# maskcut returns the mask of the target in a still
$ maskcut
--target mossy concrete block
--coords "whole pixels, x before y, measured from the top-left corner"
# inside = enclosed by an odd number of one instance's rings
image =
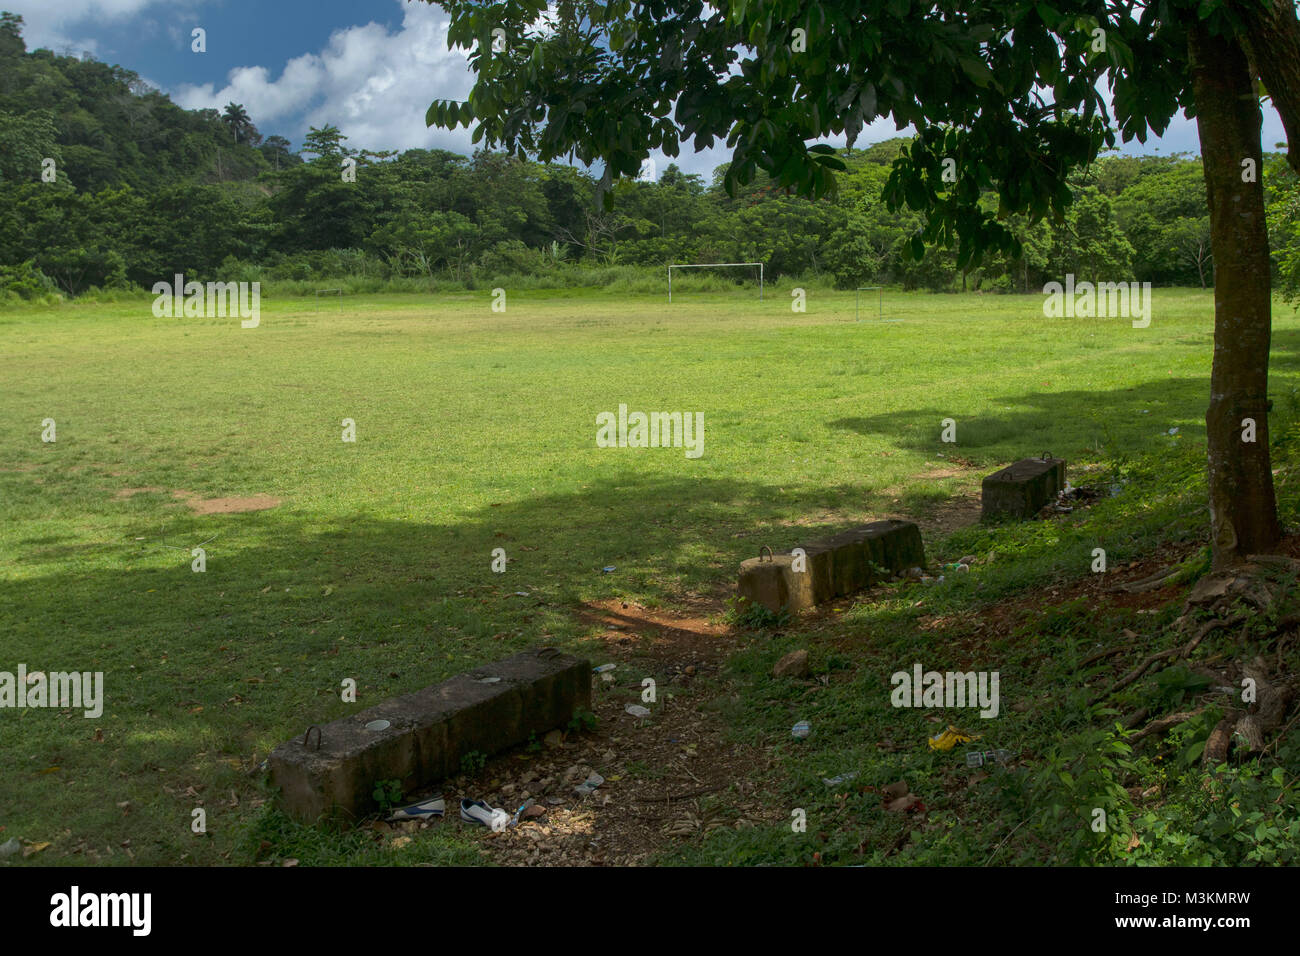
[[[1066,462],[1061,459],[1045,457],[1020,460],[986,477],[982,480],[981,515],[983,521],[1008,518],[1023,519],[1033,517],[1066,486]]]
[[[886,575],[924,564],[924,552],[919,528],[912,522],[892,519],[872,523],[801,546],[804,553],[800,562],[792,552],[750,559],[741,564],[737,592],[741,602],[752,601],[775,613],[784,610],[795,613],[869,586]],[[797,563],[804,570],[795,570]]]
[[[816,603],[813,598],[812,577],[806,573],[794,572],[792,568],[793,558],[788,553],[773,556],[748,559],[741,564],[736,592],[742,603],[746,601],[761,605],[774,613],[779,613],[784,609],[794,613],[811,607]]]
[[[268,760],[272,785],[280,789],[279,803],[292,817],[310,823],[326,817],[347,821],[376,809],[373,788],[379,781],[398,780],[406,794],[459,772],[462,757],[477,752],[488,756],[568,724],[576,711],[591,708],[591,662],[547,648],[527,651],[409,694],[398,696],[319,728],[276,747]],[[388,727],[371,731],[366,724],[387,720]]]

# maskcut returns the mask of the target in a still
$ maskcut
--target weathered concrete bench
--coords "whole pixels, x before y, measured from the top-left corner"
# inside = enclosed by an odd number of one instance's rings
[[[372,792],[377,781],[399,780],[405,794],[460,772],[461,758],[470,753],[492,754],[569,723],[576,711],[591,708],[591,662],[547,648],[527,651],[409,694],[403,695],[323,726],[275,748],[268,759],[272,785],[279,788],[281,805],[292,817],[311,823],[325,816],[346,820],[377,809]],[[366,729],[374,721],[388,721],[384,729]]]
[[[981,511],[982,521],[1006,517],[1027,518],[1035,515],[1065,487],[1066,464],[1064,460],[1045,456],[1038,458],[1024,459],[985,477],[982,482]]]
[[[776,614],[783,610],[795,613],[840,596],[850,594],[869,586],[888,574],[924,565],[923,545],[918,527],[912,522],[891,519],[872,523],[801,547],[805,551],[804,570],[796,570],[798,562],[792,552],[745,560],[740,566],[737,592],[742,604],[747,601],[759,604]]]

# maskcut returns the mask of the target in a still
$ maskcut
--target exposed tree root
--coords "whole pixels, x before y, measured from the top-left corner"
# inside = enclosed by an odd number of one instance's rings
[[[1180,712],[1156,719],[1128,739],[1131,744],[1148,736],[1161,733],[1177,725],[1204,713],[1207,707],[1200,707],[1193,711],[1185,712]]]
[[[1172,662],[1180,658],[1187,658],[1210,632],[1215,630],[1232,626],[1246,619],[1246,615],[1239,613],[1230,618],[1212,620],[1203,625],[1197,633],[1182,647],[1170,648],[1150,655],[1135,668],[1119,680],[1109,689],[1092,700],[1089,704],[1095,704],[1133,683],[1146,673],[1152,664],[1162,661]]]
[[[1106,593],[1138,593],[1158,589],[1170,578],[1177,574],[1181,568],[1175,566],[1161,570],[1155,574],[1137,581],[1121,584],[1105,589]]]

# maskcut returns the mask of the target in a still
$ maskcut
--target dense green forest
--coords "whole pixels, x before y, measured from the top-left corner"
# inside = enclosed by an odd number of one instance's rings
[[[670,164],[658,177],[614,182],[610,204],[598,201],[598,181],[580,169],[478,150],[471,158],[440,150],[376,151],[354,148],[336,127],[313,128],[296,154],[283,136],[261,134],[242,106],[231,103],[223,111],[182,109],[123,67],[25,48],[20,16],[0,15],[0,299],[76,296],[98,289],[147,287],[180,271],[194,279],[300,282],[300,289],[332,279],[350,288],[425,288],[509,279],[556,285],[598,283],[669,262],[762,261],[769,277],[821,278],[840,287],[873,284],[936,290],[1032,291],[1070,271],[1080,277],[1206,287],[1214,282],[1205,192],[1199,160],[1186,156],[1105,157],[1075,181],[1075,199],[1064,222],[1015,223],[1024,251],[1019,259],[996,258],[963,275],[948,250],[931,248],[919,262],[908,254],[921,217],[908,209],[889,210],[879,196],[903,139],[845,152],[838,193],[817,203],[783,194],[761,180],[732,197],[722,188],[724,166],[707,182]],[[1300,285],[1300,188],[1279,154],[1268,154],[1264,170],[1276,275],[1282,291],[1293,298]]]

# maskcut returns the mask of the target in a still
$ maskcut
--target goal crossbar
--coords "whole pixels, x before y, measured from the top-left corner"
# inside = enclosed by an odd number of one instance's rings
[[[757,266],[759,270],[760,302],[763,298],[763,262],[744,262],[742,263],[714,263],[692,264],[671,264],[667,265],[668,283],[668,300],[671,304],[672,290],[672,273],[673,269]]]

